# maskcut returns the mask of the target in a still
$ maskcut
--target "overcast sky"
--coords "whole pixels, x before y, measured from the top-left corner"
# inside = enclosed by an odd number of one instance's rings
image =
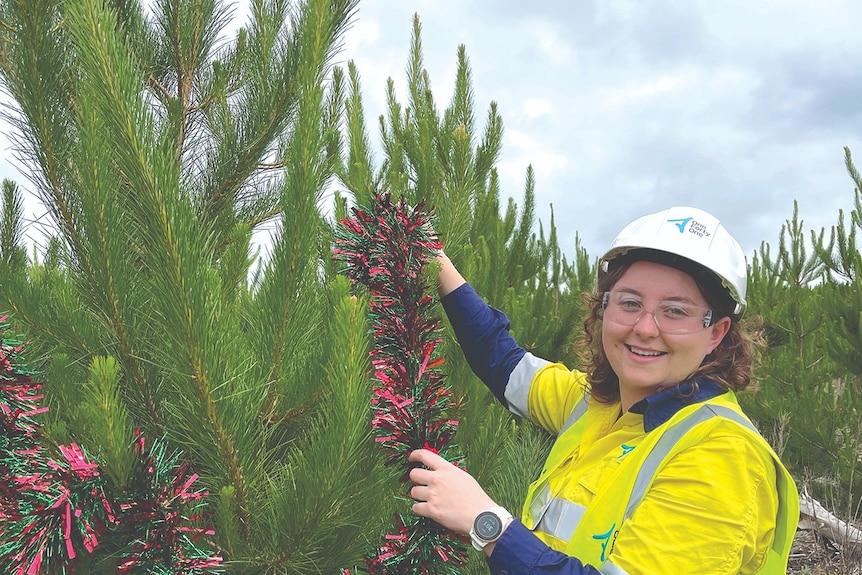
[[[598,257],[624,225],[637,216],[675,205],[694,205],[717,215],[750,255],[766,240],[776,250],[781,226],[792,215],[795,198],[807,229],[829,228],[837,222],[839,209],[852,210],[855,189],[844,168],[844,146],[849,146],[862,170],[862,38],[862,3],[857,0],[654,0],[647,2],[636,0],[364,0],[339,58],[355,60],[362,78],[367,118],[376,131],[376,118],[384,111],[385,81],[390,76],[403,98],[413,13],[419,14],[425,63],[439,109],[448,106],[455,78],[457,46],[464,43],[472,72],[477,118],[482,123],[490,102],[497,101],[504,125],[503,149],[499,165],[503,195],[521,202],[527,165],[535,169],[538,213],[546,228],[552,203],[563,250],[572,254],[576,230],[591,256]]]
[[[356,61],[362,80],[366,116],[374,143],[379,141],[376,118],[383,113],[386,79],[392,77],[403,104],[413,15],[420,17],[424,59],[439,110],[448,106],[455,77],[457,47],[463,43],[471,66],[479,133],[491,101],[496,101],[505,126],[499,169],[503,197],[522,201],[527,165],[535,169],[538,216],[547,227],[552,204],[563,250],[572,255],[576,231],[591,256],[598,257],[622,227],[637,216],[677,204],[697,206],[715,214],[738,239],[749,256],[766,240],[776,250],[782,222],[791,217],[795,198],[808,230],[835,225],[840,208],[848,214],[853,205],[853,186],[844,167],[843,146],[851,147],[862,170],[862,59],[862,3],[857,0],[533,0],[362,0],[337,62]],[[9,162],[10,151],[3,150],[0,175],[27,184]],[[236,1],[237,26],[247,13],[247,0]]]

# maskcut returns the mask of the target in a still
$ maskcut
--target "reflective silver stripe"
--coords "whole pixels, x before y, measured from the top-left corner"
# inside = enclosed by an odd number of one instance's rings
[[[558,437],[562,435],[583,416],[585,415],[588,409],[589,399],[590,395],[586,392],[583,397],[575,406],[563,426],[558,433]]]
[[[680,439],[695,426],[717,416],[732,420],[756,432],[758,431],[748,420],[732,409],[721,406],[703,405],[693,413],[663,433],[661,437],[654,445],[651,451],[644,460],[639,470],[625,511],[624,520],[629,518],[644,496],[648,487],[660,464]]]
[[[534,377],[537,372],[552,362],[536,357],[528,351],[515,367],[511,373],[508,380],[504,395],[510,410],[513,414],[529,419],[528,405],[527,403],[528,393]]]
[[[545,481],[536,492],[530,505],[530,521],[525,521],[525,525],[532,530],[538,530],[553,536],[561,540],[566,541],[572,537],[586,510],[584,506],[562,498],[551,498],[549,482]]]
[[[525,524],[529,529],[534,530],[541,520],[551,501],[549,482],[545,480],[535,493],[530,505],[529,513],[530,517],[525,519]]]
[[[530,504],[530,517],[533,525],[526,525],[532,530],[538,529],[565,540],[569,539],[574,532],[585,510],[584,507],[563,499],[551,499],[549,481],[547,478],[536,492]],[[584,396],[575,406],[558,434],[558,439],[588,411],[589,393]],[[546,514],[552,515],[553,519],[545,520]]]
[[[626,571],[608,561],[599,569],[599,573],[606,575],[629,575]]]
[[[538,522],[537,529],[554,536],[563,541],[568,541],[572,537],[586,510],[586,507],[561,498],[554,498],[544,511],[540,521]]]

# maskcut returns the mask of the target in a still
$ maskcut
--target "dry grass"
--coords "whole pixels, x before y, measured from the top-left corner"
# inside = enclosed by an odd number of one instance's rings
[[[818,535],[813,531],[799,530],[794,541],[787,571],[788,575],[862,575],[862,557],[859,549],[853,550],[842,550],[834,543]]]

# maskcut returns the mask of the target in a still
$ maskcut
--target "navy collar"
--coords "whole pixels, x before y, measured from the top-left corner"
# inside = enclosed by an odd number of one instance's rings
[[[692,380],[685,381],[674,387],[660,391],[637,402],[630,408],[631,412],[643,414],[644,418],[644,431],[649,432],[667,421],[682,408],[711,399],[725,393],[726,389],[708,378],[699,377]]]

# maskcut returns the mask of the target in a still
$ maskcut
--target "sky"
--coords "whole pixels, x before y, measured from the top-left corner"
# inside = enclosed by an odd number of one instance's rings
[[[576,232],[590,256],[599,257],[624,225],[635,218],[674,205],[696,206],[717,216],[751,256],[765,240],[776,251],[782,224],[793,216],[794,199],[807,229],[829,229],[838,222],[840,208],[848,219],[854,203],[854,186],[844,166],[844,146],[856,154],[862,170],[862,52],[862,3],[855,0],[689,0],[535,0],[362,0],[339,60],[354,60],[362,79],[366,117],[372,120],[384,112],[386,78],[391,77],[403,97],[414,13],[419,16],[424,60],[438,108],[448,106],[454,84],[458,46],[463,43],[471,68],[479,129],[491,102],[496,102],[504,125],[503,149],[498,165],[502,195],[522,202],[527,166],[534,167],[538,217],[547,229],[552,205],[563,252],[573,255]]]
[[[572,256],[576,233],[592,258],[600,256],[623,226],[638,216],[676,205],[696,206],[717,216],[750,256],[766,241],[776,251],[782,223],[791,218],[795,199],[806,229],[828,229],[853,208],[855,188],[844,167],[844,146],[856,154],[862,170],[862,74],[856,73],[862,60],[862,3],[857,0],[652,0],[470,0],[362,0],[334,63],[355,62],[362,80],[364,107],[373,144],[380,145],[376,118],[384,112],[386,80],[390,77],[403,104],[414,13],[420,18],[424,62],[438,109],[447,107],[453,90],[459,45],[464,45],[471,68],[477,129],[480,135],[490,103],[496,101],[504,128],[502,152],[497,165],[503,198],[522,203],[527,166],[534,167],[537,215],[547,232],[552,205],[562,250]],[[8,146],[0,146],[0,177],[13,177],[26,189],[28,183],[17,171]],[[234,2],[237,26],[248,15],[247,0]],[[28,200],[28,217],[37,220],[44,211]]]

